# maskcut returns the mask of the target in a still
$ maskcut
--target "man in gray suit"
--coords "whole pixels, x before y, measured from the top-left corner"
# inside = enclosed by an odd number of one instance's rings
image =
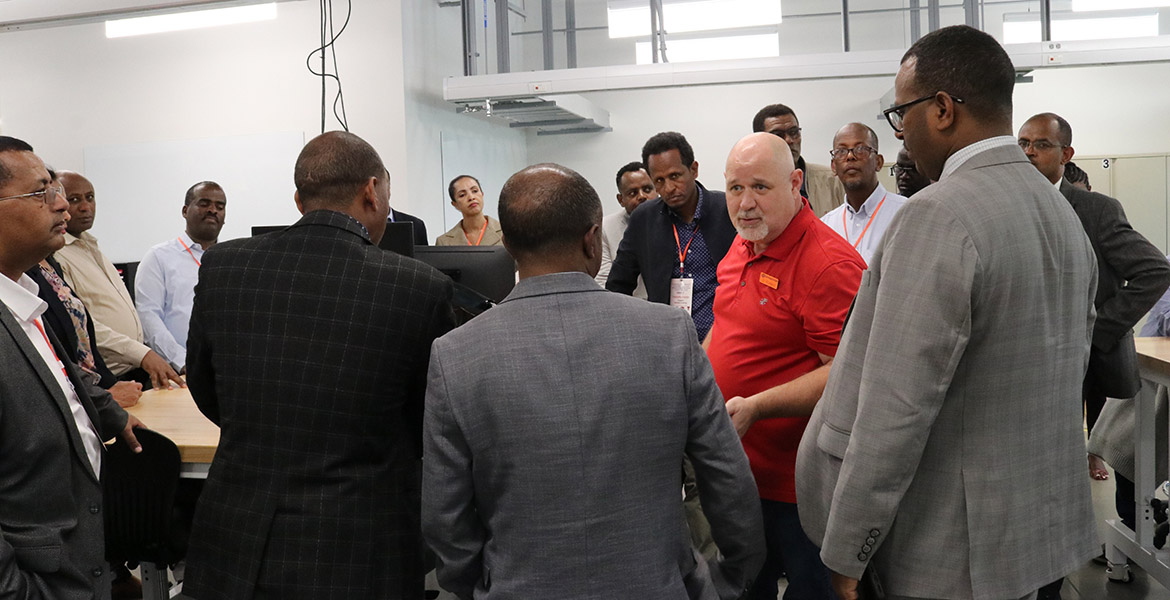
[[[436,341],[432,351],[424,423],[423,531],[438,558],[439,583],[460,598],[739,598],[760,568],[763,555],[762,523],[752,475],[690,317],[682,310],[603,291],[592,278],[600,268],[602,211],[597,193],[581,175],[556,164],[529,166],[509,179],[500,193],[499,210],[505,245],[517,261],[521,280],[502,304]],[[707,563],[692,550],[683,514],[681,467],[684,454],[691,458],[720,557]]]
[[[1096,269],[1092,249],[1070,204],[1031,166],[1011,135],[1014,69],[1006,53],[991,36],[963,25],[925,35],[904,54],[895,84],[896,105],[885,113],[927,177],[938,181],[909,200],[885,234],[863,279],[823,396],[813,414],[798,451],[797,486],[802,524],[832,571],[835,589],[846,600],[857,597],[859,577],[879,578],[890,596],[900,598],[965,599],[1031,598],[1039,587],[1080,567],[1099,551],[1085,469],[1080,410],[1070,399],[1080,392],[1092,334]]]
[[[104,552],[102,493],[99,477],[104,452],[103,441],[119,433],[131,448],[140,449],[131,428],[139,423],[120,409],[108,393],[90,396],[79,369],[66,359],[66,352],[40,318],[48,306],[37,295],[37,286],[24,272],[64,245],[67,202],[59,189],[51,184],[48,170],[26,142],[0,135],[0,366],[0,508],[0,598],[83,600],[110,598],[111,587]]]

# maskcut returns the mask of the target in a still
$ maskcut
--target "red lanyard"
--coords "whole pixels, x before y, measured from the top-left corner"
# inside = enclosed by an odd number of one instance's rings
[[[195,262],[197,266],[201,266],[200,261],[196,258],[191,250],[183,240],[179,237],[177,238],[180,243]]]
[[[874,210],[857,241],[853,243],[853,247],[856,249],[865,235],[872,222],[878,213],[887,196],[884,194],[882,199]],[[843,233],[846,240],[848,243],[848,225],[846,219],[847,210],[842,210],[843,220]]]
[[[41,334],[46,344],[49,348],[61,371],[68,381],[68,375],[62,362],[56,353],[38,317],[33,322]]]
[[[679,254],[679,259],[680,271],[685,263],[685,259],[689,251],[689,248],[697,232],[698,226],[696,223],[695,230],[692,232],[685,249],[681,244],[677,228],[677,226],[672,224],[674,231],[674,235]]]
[[[483,227],[480,232],[478,238],[474,244],[471,241],[470,235],[469,237],[464,229],[465,237],[469,245],[479,246],[481,243],[487,228],[489,219],[485,215],[485,221]]]

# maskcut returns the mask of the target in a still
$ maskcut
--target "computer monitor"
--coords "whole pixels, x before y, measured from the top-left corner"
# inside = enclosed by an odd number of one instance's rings
[[[414,227],[412,222],[407,221],[400,222],[388,222],[383,237],[378,245],[381,249],[392,251],[404,256],[413,257],[415,253]]]
[[[283,226],[251,226],[251,236],[254,237],[269,233],[281,231],[289,227],[285,225]]]
[[[516,279],[516,263],[503,246],[415,246],[414,251],[414,258],[430,265],[452,278],[456,282],[473,290],[497,303],[503,300],[514,287]]]

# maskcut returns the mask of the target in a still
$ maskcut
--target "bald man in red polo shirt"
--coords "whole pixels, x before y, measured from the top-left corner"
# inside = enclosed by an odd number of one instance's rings
[[[747,599],[776,599],[779,576],[786,571],[789,583],[784,598],[835,598],[818,551],[801,529],[796,504],[794,475],[796,452],[807,421],[824,388],[846,314],[859,285],[865,262],[847,242],[819,220],[800,193],[803,172],[794,168],[791,153],[783,139],[763,132],[743,137],[731,151],[726,168],[728,212],[739,234],[718,268],[718,286],[714,303],[714,325],[706,342],[717,383],[727,400],[727,409],[741,437],[756,480],[764,516],[768,558]]]

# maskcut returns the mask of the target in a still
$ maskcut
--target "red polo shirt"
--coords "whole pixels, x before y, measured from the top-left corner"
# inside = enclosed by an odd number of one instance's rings
[[[737,236],[718,268],[718,286],[714,302],[715,319],[708,353],[719,386],[725,398],[746,397],[790,381],[822,365],[818,353],[835,356],[845,316],[858,289],[865,262],[847,242],[817,218],[806,202],[784,231],[759,256],[753,253],[753,244]],[[796,503],[794,475],[796,454],[808,417],[763,419],[754,423],[742,440],[762,499]]]

